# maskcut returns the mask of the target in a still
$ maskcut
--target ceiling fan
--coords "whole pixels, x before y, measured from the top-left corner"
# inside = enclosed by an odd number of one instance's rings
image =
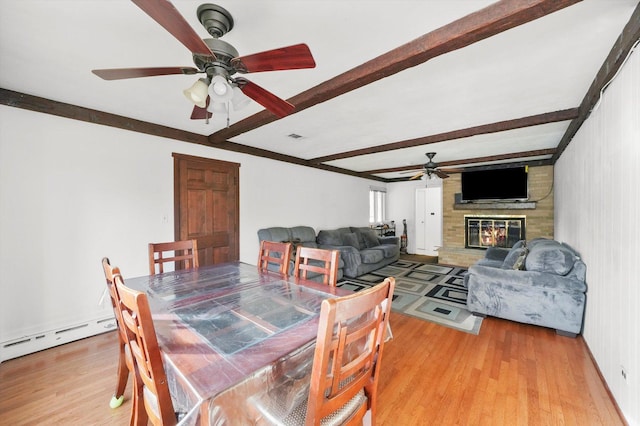
[[[426,174],[430,178],[434,174],[442,179],[448,178],[450,176],[438,169],[438,164],[433,161],[433,159],[436,154],[435,152],[430,152],[425,154],[428,158],[429,161],[423,166],[424,170],[418,173],[413,175],[409,180],[414,180],[420,178]]]
[[[299,44],[240,57],[238,51],[231,45],[219,39],[233,28],[234,22],[230,13],[222,7],[212,4],[203,4],[197,8],[198,20],[213,38],[201,39],[173,5],[167,0],[131,0],[140,8],[163,27],[192,52],[195,67],[165,67],[97,69],[91,71],[104,80],[113,80],[177,74],[189,75],[203,73],[207,76],[198,80],[189,88],[184,91],[185,96],[195,105],[190,119],[210,119],[214,113],[226,114],[228,123],[229,102],[236,111],[245,106],[252,99],[280,118],[292,113],[296,109],[293,105],[254,83],[242,77],[233,77],[237,72],[242,74],[257,72],[312,68],[316,65],[307,44]]]

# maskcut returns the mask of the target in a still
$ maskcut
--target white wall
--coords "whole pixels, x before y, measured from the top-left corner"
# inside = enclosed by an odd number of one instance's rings
[[[583,335],[612,393],[630,425],[640,425],[640,298],[638,266],[640,258],[640,53],[638,48],[604,94],[600,105],[584,124],[557,163],[555,169],[555,222],[556,238],[565,241],[580,252],[587,266],[587,302]],[[627,381],[622,378],[621,366],[626,369]]]
[[[109,256],[113,264],[120,266],[125,278],[147,274],[147,244],[152,241],[173,240],[173,152],[212,158],[240,163],[240,260],[255,264],[258,244],[257,231],[260,227],[308,225],[318,230],[343,226],[368,224],[368,192],[370,184],[381,185],[376,182],[255,157],[4,106],[0,106],[0,272],[0,342],[75,324],[83,321],[113,315],[109,302],[98,305],[105,286],[100,260],[104,256]],[[285,182],[286,190],[275,190],[274,185]]]

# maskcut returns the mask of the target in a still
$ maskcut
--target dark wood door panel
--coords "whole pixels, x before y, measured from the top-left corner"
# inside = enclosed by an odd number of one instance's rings
[[[174,170],[176,230],[176,239],[198,239],[199,262],[201,266],[216,263],[239,260],[239,164],[177,154],[174,154]]]

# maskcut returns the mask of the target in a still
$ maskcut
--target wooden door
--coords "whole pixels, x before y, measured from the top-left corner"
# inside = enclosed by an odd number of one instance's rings
[[[174,153],[174,196],[175,236],[176,240],[196,239],[198,243],[199,266],[239,260],[239,164],[235,163],[183,155]]]

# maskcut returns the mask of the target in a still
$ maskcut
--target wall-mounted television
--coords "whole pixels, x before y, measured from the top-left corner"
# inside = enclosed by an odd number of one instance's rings
[[[526,201],[528,198],[528,191],[527,166],[518,166],[520,167],[503,168],[487,170],[466,171],[461,173],[462,192],[461,197],[463,202],[476,201],[497,201],[501,200],[520,201]]]

